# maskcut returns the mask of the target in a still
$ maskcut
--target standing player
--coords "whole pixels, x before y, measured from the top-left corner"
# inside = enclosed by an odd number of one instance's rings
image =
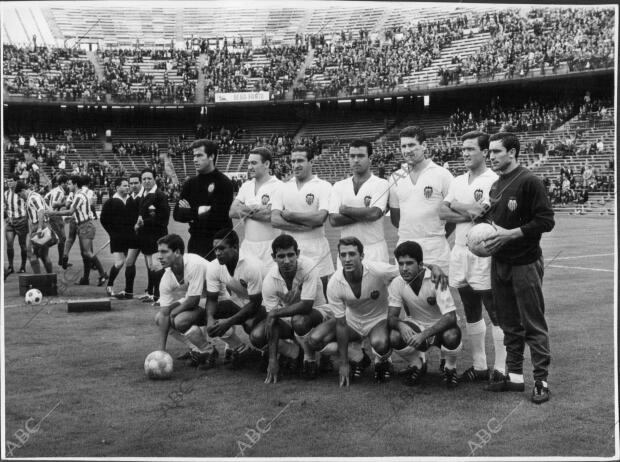
[[[484,304],[493,325],[492,331],[495,354],[495,363],[492,380],[502,379],[505,372],[506,349],[503,344],[504,334],[499,326],[493,302],[490,277],[491,257],[477,257],[466,248],[466,237],[473,224],[473,220],[484,213],[489,204],[489,191],[492,185],[497,179],[497,174],[486,167],[486,160],[489,144],[489,136],[483,132],[468,132],[462,136],[462,153],[465,166],[469,171],[454,179],[440,209],[439,217],[447,222],[456,223],[455,236],[455,244],[451,253],[449,278],[451,287],[458,289],[463,305],[466,318],[466,330],[471,346],[473,365],[459,377],[459,382],[488,381],[491,377],[487,364],[485,349],[486,324],[482,316],[482,304]]]
[[[57,185],[46,195],[48,206],[53,210],[60,210],[65,208],[67,200],[68,186],[67,187],[68,177],[65,175],[61,175],[56,179]],[[59,258],[58,265],[62,266],[64,262],[66,235],[64,218],[60,216],[51,216],[49,219],[49,226],[56,235],[58,239],[58,254]]]
[[[278,228],[290,234],[299,245],[301,256],[314,260],[319,272],[325,291],[328,277],[335,272],[328,242],[325,235],[324,224],[328,216],[329,199],[331,186],[327,181],[319,179],[312,171],[315,156],[309,147],[301,146],[294,146],[291,155],[291,163],[294,177],[282,185],[280,192],[274,199],[272,203],[271,223],[274,228]]]
[[[115,296],[113,289],[114,282],[125,262],[128,249],[128,244],[130,237],[134,232],[133,227],[135,223],[132,218],[130,211],[127,207],[129,185],[127,180],[123,178],[116,178],[115,183],[116,193],[106,201],[102,208],[100,216],[101,224],[109,235],[110,239],[110,250],[113,256],[114,262],[109,274],[109,278],[106,288],[106,293],[110,296]]]
[[[178,222],[189,223],[190,238],[188,244],[188,251],[199,255],[211,261],[214,257],[212,249],[214,234],[219,230],[225,228],[232,228],[232,222],[228,215],[233,199],[233,186],[232,181],[215,167],[218,147],[214,142],[204,139],[193,141],[190,147],[193,151],[194,161],[197,175],[187,180],[183,185],[178,202],[174,210],[173,217]]]
[[[415,241],[423,247],[426,262],[438,265],[446,274],[449,268],[450,248],[446,238],[445,223],[439,218],[439,206],[446,196],[453,178],[449,171],[435,163],[426,156],[427,149],[425,132],[419,127],[411,126],[403,129],[399,134],[402,154],[408,168],[396,171],[390,178],[389,206],[391,222],[398,230],[398,244],[407,241]]]
[[[351,143],[349,151],[349,161],[353,176],[335,183],[331,192],[329,208],[329,220],[331,225],[335,227],[341,227],[341,237],[354,236],[358,238],[363,246],[366,260],[376,262],[388,262],[389,258],[387,244],[384,236],[383,217],[387,205],[389,184],[386,180],[378,178],[371,171],[372,143],[361,140],[356,140]]]
[[[25,203],[15,192],[15,187],[18,180],[19,182],[19,176],[15,173],[7,181],[7,189],[4,193],[4,203],[3,203],[5,219],[5,234],[7,246],[8,266],[5,278],[10,274],[14,272],[14,244],[16,234],[21,252],[21,263],[19,273],[26,273],[28,225],[28,221]]]
[[[52,273],[53,269],[51,261],[49,257],[49,244],[45,245],[38,245],[33,239],[35,236],[48,227],[47,218],[44,213],[48,210],[47,205],[41,195],[33,191],[30,186],[21,181],[18,181],[14,190],[25,203],[28,217],[29,227],[29,235],[27,241],[27,247],[30,264],[35,274],[41,274],[41,269],[39,263],[39,258],[43,263],[47,273]]]
[[[207,271],[207,261],[198,255],[184,252],[184,243],[181,237],[175,234],[170,234],[158,239],[158,254],[161,264],[165,271],[160,284],[160,311],[154,316],[161,335],[160,349],[165,350],[169,333],[191,349],[192,356],[206,355],[214,349],[199,326],[205,325],[205,309],[199,306],[200,298],[204,289]]]
[[[507,374],[503,381],[490,383],[486,389],[493,391],[524,391],[523,358],[525,343],[529,345],[534,373],[535,383],[531,400],[538,404],[548,401],[550,394],[547,382],[550,357],[548,329],[544,313],[545,309],[542,285],[544,271],[543,258],[540,241],[543,232],[550,232],[555,225],[553,212],[544,186],[541,180],[518,163],[520,144],[517,137],[510,133],[498,133],[491,136],[489,149],[492,168],[501,175],[490,191],[491,210],[490,215],[497,229],[497,235],[484,243],[492,254],[491,275],[492,291],[500,325],[503,331],[507,354],[506,363]]]
[[[446,358],[444,379],[448,388],[455,388],[458,384],[456,366],[457,354],[460,349],[461,339],[461,332],[457,324],[456,308],[448,287],[437,288],[431,280],[431,271],[423,266],[423,252],[421,246],[415,242],[407,241],[398,245],[394,252],[400,274],[389,285],[389,306],[388,323],[390,330],[390,346],[408,361],[409,366],[405,373],[405,385],[415,385],[426,371],[426,364],[420,352],[425,351],[433,345],[442,349]],[[407,316],[402,317],[403,308]]]
[[[313,328],[332,316],[326,303],[317,267],[313,260],[300,256],[299,246],[292,236],[284,234],[277,237],[272,244],[272,257],[276,264],[267,274],[263,281],[262,296],[267,316],[251,333],[250,338],[254,347],[263,349],[268,344],[269,352],[269,363],[266,383],[277,383],[279,366],[277,359],[278,352],[297,362],[303,352],[303,362],[302,377],[309,379],[316,378],[318,371],[316,353],[307,346],[305,337]],[[296,337],[301,347],[301,351],[294,341]]]
[[[89,285],[89,278],[91,266],[95,266],[100,274],[98,286],[102,286],[108,278],[99,260],[93,251],[93,241],[96,233],[96,229],[90,217],[90,204],[85,192],[87,188],[86,178],[78,176],[73,176],[69,178],[68,187],[74,194],[73,200],[69,209],[65,210],[51,211],[45,212],[50,216],[61,216],[73,214],[75,216],[77,231],[84,268],[83,269],[83,275],[78,284],[81,285]]]
[[[164,269],[156,269],[152,256],[157,250],[157,240],[167,234],[167,228],[170,214],[170,210],[167,195],[156,187],[154,170],[146,168],[141,171],[141,177],[144,193],[139,202],[139,216],[135,225],[140,251],[144,254],[147,268],[147,278],[148,284],[146,294],[139,299],[145,302],[156,302],[159,297],[159,283],[164,273]]]
[[[248,180],[241,187],[230,209],[229,217],[243,219],[245,227],[245,236],[240,248],[240,255],[249,255],[258,258],[264,265],[267,270],[275,264],[271,254],[271,243],[276,236],[280,234],[279,230],[273,228],[271,224],[271,210],[272,202],[282,184],[280,180],[268,173],[272,163],[272,155],[269,149],[262,147],[257,147],[250,152],[248,158]]]
[[[249,357],[250,352],[248,346],[242,342],[235,332],[235,325],[242,325],[246,333],[250,333],[255,326],[265,317],[265,312],[262,306],[262,276],[263,264],[257,259],[249,255],[239,256],[239,237],[233,229],[222,229],[215,234],[213,243],[216,259],[209,263],[207,270],[207,300],[206,304],[207,324],[207,332],[209,336],[221,338],[232,352],[232,367],[236,368]],[[220,300],[220,292],[223,285],[230,295],[230,299]],[[209,358],[197,358],[202,361]]]

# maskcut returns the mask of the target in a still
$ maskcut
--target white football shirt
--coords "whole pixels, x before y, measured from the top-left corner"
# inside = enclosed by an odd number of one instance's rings
[[[198,255],[189,253],[183,254],[183,279],[178,282],[171,268],[166,268],[161,280],[160,281],[160,298],[159,302],[162,307],[170,305],[176,301],[184,301],[187,296],[202,296],[205,285],[208,261]]]
[[[241,308],[249,302],[249,296],[261,294],[262,290],[262,271],[263,265],[258,259],[248,256],[240,257],[232,276],[228,271],[226,265],[221,265],[216,258],[208,264],[207,273],[207,292],[219,293],[222,285],[226,287],[232,301]]]
[[[257,191],[256,186],[256,180],[252,179],[245,182],[239,190],[236,200],[247,206],[254,206],[258,205],[262,206],[273,205],[273,200],[282,184],[280,180],[275,177],[271,177],[270,180],[260,186]],[[254,220],[248,217],[244,219],[245,233],[245,239],[252,241],[271,241],[280,234],[280,230],[273,228],[270,222],[265,222]]]

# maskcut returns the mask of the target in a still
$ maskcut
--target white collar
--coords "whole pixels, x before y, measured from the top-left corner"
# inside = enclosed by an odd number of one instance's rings
[[[113,196],[113,198],[119,199],[125,203],[128,197],[129,196],[125,196],[125,198],[121,197],[118,193],[115,193]]]
[[[144,192],[144,187],[142,190],[142,195],[145,195],[155,193],[157,189],[157,185],[155,184],[152,189],[147,192]]]

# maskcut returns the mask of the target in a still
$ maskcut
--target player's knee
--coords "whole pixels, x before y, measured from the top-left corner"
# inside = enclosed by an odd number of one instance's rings
[[[390,350],[390,342],[388,336],[382,335],[384,336],[376,336],[370,339],[372,348],[376,353],[382,356],[387,354]]]
[[[160,326],[163,320],[164,314],[160,311],[156,313],[154,319],[156,325],[159,326]]]
[[[402,337],[399,331],[394,329],[391,329],[389,335],[389,340],[391,348],[398,349],[402,349],[404,346],[404,341],[403,343]]]
[[[260,349],[264,347],[267,343],[264,333],[264,329],[262,325],[253,329],[249,335],[250,343],[256,348]]]
[[[302,336],[307,334],[312,328],[309,316],[303,315],[294,315],[291,320],[291,324],[296,334]]]
[[[447,349],[452,350],[457,349],[461,342],[461,330],[457,327],[452,328],[448,329],[442,333],[442,345]]]
[[[310,333],[310,334],[307,338],[307,343],[308,347],[314,351],[318,351],[324,348],[325,347],[325,343],[322,337],[314,333]]]

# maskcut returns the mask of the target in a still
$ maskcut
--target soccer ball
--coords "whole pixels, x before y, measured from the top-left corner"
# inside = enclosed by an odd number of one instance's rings
[[[28,290],[26,294],[25,295],[25,303],[29,305],[37,305],[41,303],[43,298],[43,296],[40,290],[35,288]]]
[[[484,243],[484,241],[493,237],[497,234],[496,228],[490,224],[486,223],[480,223],[473,226],[469,231],[466,238],[466,244],[468,249],[475,255],[481,257],[486,257],[491,256],[491,252],[488,251]]]
[[[151,353],[145,358],[144,368],[146,376],[150,379],[166,379],[171,377],[173,370],[173,359],[169,353],[159,350]]]

